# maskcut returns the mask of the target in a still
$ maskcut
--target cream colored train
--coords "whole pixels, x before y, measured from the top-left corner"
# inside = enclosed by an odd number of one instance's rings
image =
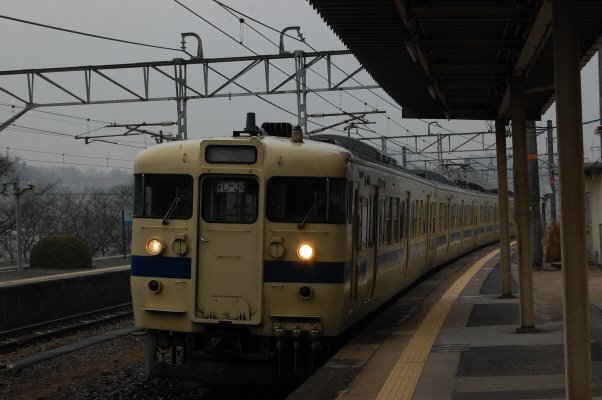
[[[284,124],[263,124],[265,130],[251,129],[227,137],[166,143],[141,152],[135,162],[135,205],[133,235],[131,284],[136,325],[147,329],[147,372],[189,378],[209,383],[257,383],[301,374],[325,353],[330,341],[432,269],[479,246],[498,240],[499,229],[496,195],[465,189],[420,177],[396,165],[392,159],[363,143],[343,136],[319,135],[306,140]]]

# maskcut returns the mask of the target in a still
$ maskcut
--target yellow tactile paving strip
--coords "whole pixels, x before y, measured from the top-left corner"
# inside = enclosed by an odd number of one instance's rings
[[[404,399],[411,399],[434,342],[448,313],[458,296],[473,277],[486,263],[501,251],[498,249],[491,252],[470,267],[441,297],[426,316],[396,363],[384,384],[377,398],[379,400]]]

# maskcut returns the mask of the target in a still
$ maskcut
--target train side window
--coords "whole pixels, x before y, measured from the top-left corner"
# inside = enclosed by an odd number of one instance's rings
[[[351,224],[353,221],[354,210],[353,209],[355,196],[354,198],[354,185],[355,185],[351,180],[349,185],[348,192],[348,201],[347,203],[348,207],[347,211],[348,219],[348,224]],[[357,193],[357,189],[355,189],[356,191]]]
[[[384,199],[379,199],[379,224],[378,228],[379,234],[379,245],[381,246],[385,244],[387,240],[386,235],[386,199],[382,198]]]
[[[398,229],[395,228],[399,226],[399,215],[400,209],[399,205],[400,199],[395,197],[396,198],[392,198],[391,207],[391,211],[392,217],[390,227],[391,234],[393,243],[397,243],[399,241],[400,237]]]
[[[366,197],[362,197],[361,200],[361,244],[363,249],[367,246],[368,242],[369,220],[368,221],[369,215],[369,199]]]
[[[431,233],[435,233],[436,229],[436,225],[437,221],[436,216],[436,203],[433,203],[431,207],[432,212],[431,221],[432,221],[431,228]]]
[[[400,209],[399,230],[399,236],[402,241],[405,237],[405,203],[403,200],[400,204]]]
[[[411,210],[411,222],[412,220],[411,227],[411,238],[415,238],[417,234],[418,224],[418,202],[417,200],[413,202]]]
[[[445,229],[448,229],[449,227],[449,204],[448,202],[445,206]]]
[[[424,235],[428,232],[428,205],[426,202],[422,202],[422,230],[421,234]]]
[[[409,235],[410,239],[415,237],[416,223],[416,201],[415,201],[411,203],[409,213],[410,211],[409,222]]]
[[[428,204],[424,201],[422,204],[422,212],[421,216],[422,220],[421,231],[421,235],[427,234],[428,230]]]
[[[454,227],[456,230],[459,226],[459,206],[460,205],[456,204],[454,206]]]
[[[419,201],[416,201],[415,207],[413,211],[413,215],[415,223],[414,222],[413,237],[415,238],[419,236],[420,232],[420,227],[421,223],[420,218],[420,212]]]
[[[412,213],[412,209],[413,203],[408,201],[406,211],[407,216],[405,220],[404,220],[407,226],[406,229],[405,234],[407,238],[411,238],[412,236],[412,223],[413,225],[412,218],[413,218]]]
[[[361,198],[359,194],[359,190],[354,183],[355,188],[353,192],[353,216],[352,216],[354,237],[354,242],[358,249],[362,249],[361,234]]]
[[[371,196],[370,200],[369,213],[369,219],[368,244],[369,247],[373,247],[378,237],[377,227],[378,223],[377,214],[379,205],[377,196]]]
[[[347,180],[338,178],[294,177],[275,176],[268,180],[266,194],[266,215],[269,220],[275,222],[290,222],[299,223],[303,221],[311,223],[330,223],[343,224],[347,222],[348,204]]]
[[[385,241],[387,244],[391,244],[392,240],[392,234],[391,230],[392,224],[392,209],[391,209],[393,202],[393,198],[391,197],[387,197],[385,208],[386,208],[385,213],[386,211],[385,233]]]
[[[415,235],[415,228],[416,220],[415,215],[416,203],[414,202],[413,201],[410,207],[410,216],[409,237],[414,239]]]

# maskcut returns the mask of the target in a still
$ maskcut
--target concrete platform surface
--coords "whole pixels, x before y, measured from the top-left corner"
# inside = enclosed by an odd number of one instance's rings
[[[561,274],[553,272],[535,274],[536,333],[515,333],[519,323],[519,303],[517,298],[499,299],[500,278],[498,257],[494,256],[472,275],[466,278],[465,274],[478,259],[491,252],[495,247],[490,246],[452,263],[414,288],[391,304],[318,371],[291,395],[288,399],[398,399],[430,400],[565,399],[563,323],[562,319],[561,292],[550,290],[550,286],[561,287]],[[602,316],[597,292],[590,308],[593,374],[592,389],[595,399],[602,399]],[[423,327],[432,317],[431,311],[447,296],[457,280],[462,277],[469,279],[450,306],[441,323],[429,345],[424,345],[430,332]],[[423,357],[414,349],[427,348]],[[602,283],[602,273],[594,277]],[[513,282],[513,293],[517,293],[517,285]],[[512,275],[516,276],[516,264]]]

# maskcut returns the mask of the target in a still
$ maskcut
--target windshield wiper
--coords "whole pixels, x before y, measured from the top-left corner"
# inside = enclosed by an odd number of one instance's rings
[[[314,203],[306,215],[303,219],[297,226],[298,229],[303,229],[307,221],[315,212],[321,203],[321,199],[317,199]]]
[[[168,225],[169,224],[168,220],[171,216],[172,214],[175,210],[180,200],[180,198],[176,195],[165,215],[162,221],[163,226],[164,225]]]

